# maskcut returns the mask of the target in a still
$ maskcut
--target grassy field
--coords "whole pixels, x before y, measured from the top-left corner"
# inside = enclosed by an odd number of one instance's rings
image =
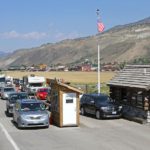
[[[34,74],[39,76],[43,76],[47,78],[50,78],[55,79],[53,78],[61,79],[65,79],[63,80],[69,82],[73,83],[88,84],[97,83],[97,72],[28,72],[12,71],[6,71],[5,73],[6,75],[11,76],[15,78],[21,78],[25,75],[27,75]],[[112,72],[101,72],[101,83],[106,83],[117,73]]]

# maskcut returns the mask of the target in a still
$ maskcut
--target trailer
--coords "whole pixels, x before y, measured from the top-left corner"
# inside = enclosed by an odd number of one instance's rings
[[[46,86],[45,81],[46,83],[45,77],[38,76],[32,75],[28,75],[30,76],[23,76],[23,85],[22,90],[26,92],[30,95],[35,95],[35,93],[36,93],[38,88],[41,88]]]

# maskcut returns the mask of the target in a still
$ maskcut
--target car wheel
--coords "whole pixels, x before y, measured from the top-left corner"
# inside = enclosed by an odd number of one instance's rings
[[[15,124],[15,119],[13,114],[13,121]]]
[[[85,111],[83,107],[81,107],[81,115],[85,116],[83,115],[85,115]]]
[[[17,128],[20,129],[21,129],[20,122],[19,124],[19,120],[18,118],[16,124],[17,122]]]
[[[7,107],[6,113],[9,118],[10,114],[8,109]]]
[[[97,110],[96,113],[96,119],[101,119],[101,115],[99,110]]]
[[[49,128],[49,125],[48,125],[44,128]]]

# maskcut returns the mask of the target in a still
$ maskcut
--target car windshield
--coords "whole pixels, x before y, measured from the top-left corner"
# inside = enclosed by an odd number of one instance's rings
[[[107,96],[100,96],[96,98],[96,103],[99,103],[97,104],[102,103],[107,103],[111,102],[109,97]]]
[[[44,89],[39,89],[38,92],[48,92],[48,89],[46,88],[42,88]]]
[[[18,94],[14,94],[10,96],[10,102],[16,102],[17,99],[18,101]]]
[[[5,82],[5,77],[2,78],[1,76],[0,81],[1,82]]]
[[[42,103],[22,103],[21,106],[21,110],[24,111],[34,111],[45,110],[45,105]]]
[[[20,80],[20,84],[23,84],[23,80]]]
[[[42,85],[42,83],[30,83],[30,87],[41,87]]]
[[[19,93],[18,97],[19,95],[19,99],[27,99],[28,97],[29,96],[25,93]]]
[[[6,88],[5,87],[4,92],[8,92],[15,91],[14,88]]]

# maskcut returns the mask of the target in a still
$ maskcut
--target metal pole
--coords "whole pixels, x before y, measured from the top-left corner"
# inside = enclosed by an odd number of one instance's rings
[[[98,94],[99,94],[101,90],[99,89],[101,88],[100,85],[100,46],[98,41]],[[100,19],[99,13],[99,9],[98,8],[96,12],[97,14],[97,19]]]
[[[98,95],[100,92],[100,45],[98,43]]]

